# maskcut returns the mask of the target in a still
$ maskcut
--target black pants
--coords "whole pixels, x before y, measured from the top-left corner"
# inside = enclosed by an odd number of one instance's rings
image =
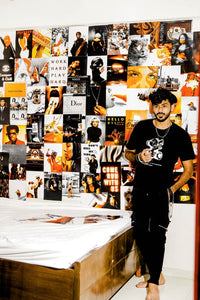
[[[168,196],[167,189],[162,189],[154,191],[147,192],[141,189],[133,188],[133,206],[132,223],[134,227],[134,236],[136,240],[137,245],[140,250],[146,264],[149,270],[150,277],[149,282],[153,283],[158,285],[160,274],[162,270],[163,261],[165,249],[166,235],[167,228],[169,224],[169,201]]]

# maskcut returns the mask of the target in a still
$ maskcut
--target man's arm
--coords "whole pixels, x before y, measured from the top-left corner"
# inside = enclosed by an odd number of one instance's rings
[[[173,193],[175,192],[183,186],[191,177],[193,173],[193,160],[185,160],[187,161],[182,161],[182,163],[184,170],[177,182],[173,184],[170,188]]]
[[[132,163],[136,161],[137,153],[136,155],[136,150],[134,150],[136,149],[132,150],[126,148],[125,151],[125,155],[126,159],[128,159],[131,163],[132,161]]]

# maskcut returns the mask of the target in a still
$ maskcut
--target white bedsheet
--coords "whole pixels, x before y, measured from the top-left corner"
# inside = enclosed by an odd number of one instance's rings
[[[112,236],[131,225],[130,212],[126,211],[111,210],[107,209],[68,207],[66,203],[56,201],[34,200],[22,202],[18,200],[0,199],[0,258],[41,265],[56,268],[68,268],[76,261],[93,249],[104,245]],[[83,224],[85,217],[89,215],[103,215],[97,223],[91,223]],[[65,224],[55,223],[48,223],[45,221],[53,221],[66,216],[71,217],[70,222]],[[104,215],[122,216],[113,220],[106,219]]]

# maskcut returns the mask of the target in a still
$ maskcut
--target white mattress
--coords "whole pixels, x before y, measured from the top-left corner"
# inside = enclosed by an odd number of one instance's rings
[[[65,203],[56,201],[36,200],[24,201],[4,199],[0,198],[0,258],[41,265],[56,268],[67,268],[73,265],[74,262],[79,259],[93,249],[103,245],[115,234],[127,228],[131,225],[130,212],[126,211],[122,211],[105,209],[90,208],[70,207]],[[86,216],[94,214],[93,221],[99,221],[96,223],[91,223],[83,224]],[[55,221],[62,217],[71,217],[71,219],[62,219],[63,223],[48,223],[48,221]],[[106,215],[121,216],[113,220],[105,218]]]

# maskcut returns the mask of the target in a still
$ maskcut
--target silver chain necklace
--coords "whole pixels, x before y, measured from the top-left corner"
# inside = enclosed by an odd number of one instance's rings
[[[172,122],[170,125],[166,130],[163,136],[161,136],[158,132],[158,131],[157,127],[153,124],[154,125],[157,136],[158,137],[164,139],[167,135],[169,132],[172,125]]]
[[[98,103],[100,95],[101,90],[101,86],[99,86],[99,90],[97,96],[95,96],[93,91],[92,86],[90,86],[92,95],[96,103],[97,106],[98,104]]]

